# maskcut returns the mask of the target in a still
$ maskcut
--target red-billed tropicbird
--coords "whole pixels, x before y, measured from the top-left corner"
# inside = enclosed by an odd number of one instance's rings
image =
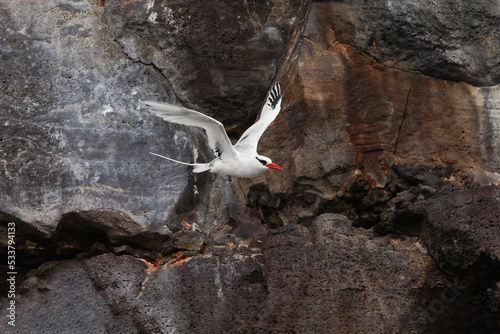
[[[257,147],[260,137],[277,116],[281,108],[282,91],[281,86],[278,82],[269,92],[259,118],[251,127],[246,130],[237,143],[233,146],[227,135],[222,123],[208,116],[193,110],[165,103],[150,101],[141,101],[156,115],[167,121],[183,125],[200,127],[206,130],[209,146],[213,149],[217,157],[209,163],[196,163],[192,164],[179,161],[154,153],[150,153],[165,159],[193,167],[193,172],[198,173],[206,171],[239,177],[255,177],[270,169],[284,170],[279,166],[272,162],[270,158],[257,154]]]

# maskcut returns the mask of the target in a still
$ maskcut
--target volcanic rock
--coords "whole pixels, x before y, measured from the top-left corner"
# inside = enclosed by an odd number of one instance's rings
[[[498,4],[491,1],[382,1],[219,1],[213,2],[174,0],[39,1],[0,1],[0,91],[0,232],[8,236],[8,222],[15,225],[16,267],[16,329],[1,321],[1,332],[52,333],[104,332],[118,333],[498,333],[500,264],[499,253],[500,114]],[[263,136],[258,149],[286,170],[272,171],[252,180],[209,174],[193,174],[189,168],[149,155],[153,152],[188,162],[206,162],[213,158],[202,130],[166,123],[140,107],[139,99],[153,99],[194,108],[223,121],[233,141],[255,120],[269,88],[275,80],[283,84],[282,111]],[[7,255],[9,238],[1,237],[0,253]],[[6,320],[8,299],[0,304],[0,316]],[[5,297],[11,286],[3,278],[0,293]],[[4,262],[0,272],[9,272]]]

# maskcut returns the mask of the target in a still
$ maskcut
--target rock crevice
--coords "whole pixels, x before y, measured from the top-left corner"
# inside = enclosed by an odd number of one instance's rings
[[[406,102],[403,111],[401,122],[398,128],[397,132],[397,136],[395,142],[393,155],[396,156],[397,154],[397,150],[401,134],[402,129],[404,124],[407,113],[408,106],[413,86],[415,82],[417,74],[415,74],[415,76],[412,81],[409,89],[408,90],[408,94],[406,98]]]

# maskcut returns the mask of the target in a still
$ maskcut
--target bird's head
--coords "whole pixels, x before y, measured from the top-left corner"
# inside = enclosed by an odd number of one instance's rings
[[[258,155],[256,158],[262,166],[267,168],[272,169],[283,170],[283,168],[276,164],[272,162],[270,158]]]

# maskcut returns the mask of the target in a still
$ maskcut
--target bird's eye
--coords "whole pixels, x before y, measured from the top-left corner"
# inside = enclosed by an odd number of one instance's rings
[[[261,164],[266,165],[267,163],[265,160],[259,159],[257,156],[256,158]]]

